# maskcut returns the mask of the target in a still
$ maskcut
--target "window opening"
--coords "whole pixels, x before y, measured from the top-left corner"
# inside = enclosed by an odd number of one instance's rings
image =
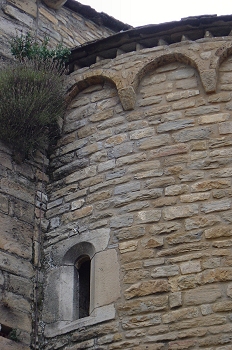
[[[77,286],[78,292],[78,311],[79,319],[82,318],[89,316],[90,312],[90,279],[91,261],[89,256],[81,256],[77,261],[75,265],[77,269],[78,273],[78,288]]]
[[[8,338],[9,340],[12,330],[13,330],[12,328],[2,324],[0,324],[0,336],[3,337]]]

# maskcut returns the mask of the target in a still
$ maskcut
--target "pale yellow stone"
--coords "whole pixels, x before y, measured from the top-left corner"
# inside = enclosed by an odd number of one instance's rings
[[[205,115],[198,118],[198,121],[200,125],[203,124],[207,124],[221,122],[225,121],[229,119],[230,115],[229,113],[217,113],[219,114]]]
[[[138,245],[138,241],[129,241],[127,242],[123,242],[119,244],[119,249],[122,254],[128,252],[134,251],[136,250]]]
[[[40,9],[39,7],[39,12],[46,18],[51,22],[55,24],[58,24],[58,21],[56,17],[55,17],[44,8],[42,6]]]
[[[27,13],[36,18],[37,14],[37,7],[36,0],[7,0],[15,6]]]

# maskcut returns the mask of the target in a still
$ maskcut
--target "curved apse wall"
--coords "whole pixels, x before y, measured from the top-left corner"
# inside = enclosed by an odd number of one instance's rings
[[[71,101],[64,125],[64,134],[52,158],[54,183],[50,187],[48,218],[51,222],[45,249],[48,265],[47,288],[57,287],[56,278],[49,277],[56,270],[62,269],[62,258],[71,247],[81,242],[89,242],[94,246],[91,292],[92,304],[90,316],[82,319],[65,319],[64,313],[59,313],[59,305],[51,306],[57,310],[55,320],[49,317],[46,307],[44,311],[45,335],[48,350],[52,343],[63,342],[60,349],[132,349],[136,350],[155,349],[229,349],[231,345],[232,274],[231,261],[231,136],[232,131],[231,110],[231,93],[232,59],[227,57],[218,69],[219,56],[215,54],[223,43],[211,38],[197,42],[145,50],[119,56],[113,60],[98,63],[89,69],[76,71],[68,77],[68,86],[76,96]],[[181,58],[194,56],[190,63]],[[159,56],[158,64],[149,64]],[[125,108],[125,101],[129,102],[130,108]],[[57,298],[62,300],[62,292]],[[45,300],[45,305],[49,305],[49,300]]]

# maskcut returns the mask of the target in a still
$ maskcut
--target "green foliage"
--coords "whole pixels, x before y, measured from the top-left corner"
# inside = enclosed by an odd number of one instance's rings
[[[45,37],[42,43],[39,43],[29,32],[25,35],[21,34],[11,39],[11,51],[12,55],[16,58],[21,62],[22,62],[26,59],[32,60],[47,61],[47,60],[56,62],[57,66],[64,68],[67,61],[71,52],[70,49],[64,47],[61,43],[57,45],[55,49],[51,49],[48,47],[49,43],[49,38]]]
[[[12,340],[13,341],[18,342],[19,341],[18,336],[18,334],[17,329],[12,329],[10,333],[9,334],[8,338]]]
[[[21,153],[24,158],[35,149],[42,146],[46,142],[49,135],[49,128],[56,122],[59,117],[63,117],[65,109],[63,82],[62,76],[56,66],[50,62],[42,62],[34,60],[21,63],[16,63],[12,66],[6,67],[0,70],[0,139],[13,148],[15,152]]]
[[[0,139],[14,149],[15,154],[20,154],[22,158],[26,157],[36,149],[45,145],[51,136],[51,131],[57,133],[58,128],[57,121],[59,117],[63,117],[66,106],[64,97],[63,80],[65,69],[65,63],[68,59],[70,53],[69,49],[65,48],[60,44],[54,49],[48,49],[49,39],[47,38],[40,44],[29,34],[17,36],[11,40],[11,49],[13,56],[19,61],[7,67],[0,68]]]

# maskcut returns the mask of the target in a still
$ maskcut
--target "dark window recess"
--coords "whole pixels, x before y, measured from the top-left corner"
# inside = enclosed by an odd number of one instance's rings
[[[12,333],[12,328],[2,324],[0,324],[0,336],[5,338],[9,338],[10,336],[11,331]]]
[[[91,262],[89,257],[85,255],[85,257],[80,258],[77,263],[78,277],[78,301],[79,319],[82,318],[89,316],[90,300],[90,274]]]

